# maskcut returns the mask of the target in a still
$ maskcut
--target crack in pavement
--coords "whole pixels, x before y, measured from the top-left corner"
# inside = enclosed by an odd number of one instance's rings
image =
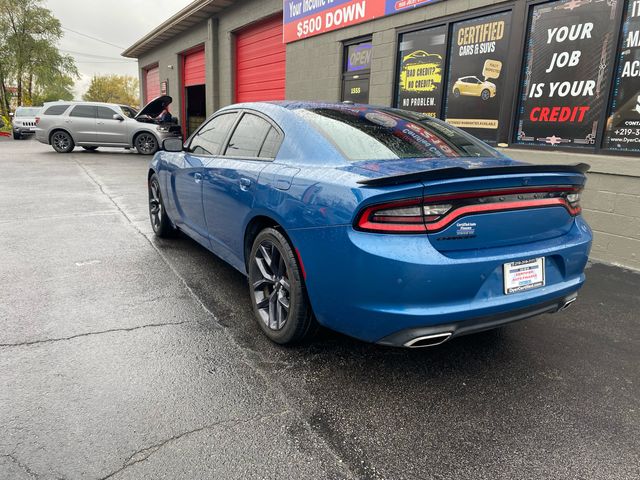
[[[8,458],[8,459],[31,477],[34,478],[39,478],[40,476],[36,473],[31,470],[28,466],[22,463],[16,458],[14,454],[2,454],[1,457]]]
[[[168,444],[183,438],[203,431],[212,430],[221,426],[245,424],[245,423],[256,422],[277,417],[290,413],[288,409],[283,411],[274,413],[267,415],[261,415],[243,419],[234,418],[222,420],[186,431],[170,437],[150,446],[140,449],[136,451],[128,457],[120,468],[104,476],[99,478],[99,480],[107,480],[122,472],[132,466],[145,461],[158,451]]]
[[[213,321],[217,326],[221,327],[222,332],[239,351],[243,358],[237,358],[263,380],[265,384],[271,388],[281,396],[282,404],[290,406],[289,398],[283,394],[283,386],[274,382],[259,365],[254,362],[247,353],[246,347],[242,346],[224,325],[220,322],[215,314],[206,306],[204,302],[190,286],[186,280],[173,265],[164,253],[136,224],[131,218],[120,206],[112,195],[108,193],[94,175],[82,164],[76,158],[75,162],[78,166],[123,216],[134,230],[145,239],[175,276],[182,284],[192,298]],[[348,478],[358,478],[349,464],[350,460],[345,461],[334,447],[322,434],[315,430],[307,418],[301,414],[293,414],[304,426],[309,435],[318,439],[325,448],[327,452],[335,461],[335,465],[345,470]],[[154,446],[146,448],[150,450]],[[108,479],[108,476],[100,480]],[[287,411],[292,410],[288,407]]]
[[[15,343],[4,343],[0,344],[0,347],[6,348],[44,344],[70,340],[78,338],[98,335],[115,332],[128,332],[146,328],[150,328],[167,326],[180,325],[191,322],[189,321],[182,321],[178,322],[172,322],[148,324],[132,327],[115,328],[101,331],[87,332],[66,337],[30,341]]]

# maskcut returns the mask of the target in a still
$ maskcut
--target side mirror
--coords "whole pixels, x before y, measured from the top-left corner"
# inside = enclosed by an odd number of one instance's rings
[[[112,118],[115,120],[122,121],[124,121],[124,117],[122,115],[118,114],[114,114]]]
[[[164,151],[171,152],[180,152],[184,150],[184,146],[181,138],[177,137],[171,137],[164,140],[162,146]]]

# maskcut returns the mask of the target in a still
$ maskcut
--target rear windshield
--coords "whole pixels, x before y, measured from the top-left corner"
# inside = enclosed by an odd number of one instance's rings
[[[38,107],[20,107],[16,109],[15,113],[15,117],[33,117],[37,116],[40,112],[41,109]]]
[[[441,121],[423,115],[396,109],[376,109],[354,106],[345,108],[335,107],[304,109],[295,109],[295,113],[306,120],[318,130],[339,149],[345,158],[351,161],[376,160],[389,160],[407,158],[483,157],[500,157],[497,152],[485,144],[466,133]]]

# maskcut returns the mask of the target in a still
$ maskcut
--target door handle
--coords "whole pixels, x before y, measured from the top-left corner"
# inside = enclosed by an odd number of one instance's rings
[[[250,179],[246,178],[240,178],[239,180],[240,188],[241,190],[246,191],[248,190],[252,183]]]
[[[194,179],[195,183],[200,183],[202,180],[202,174],[197,172],[195,173],[194,174]]]

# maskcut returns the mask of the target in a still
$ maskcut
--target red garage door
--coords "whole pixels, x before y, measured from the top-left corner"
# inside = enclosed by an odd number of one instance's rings
[[[160,95],[160,86],[159,67],[154,67],[145,70],[144,75],[145,89],[144,87],[145,95],[145,104],[149,102]]]
[[[183,55],[184,62],[183,67],[183,83],[184,87],[187,87],[195,85],[203,85],[206,83],[205,62],[205,55],[204,49]]]
[[[271,100],[281,100],[285,98],[285,46],[282,40],[282,16],[279,15],[240,31],[236,36],[236,102],[243,102]]]

